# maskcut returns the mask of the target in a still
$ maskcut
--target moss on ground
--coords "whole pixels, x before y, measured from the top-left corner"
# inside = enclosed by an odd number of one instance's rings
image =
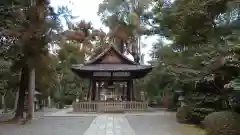
[[[183,124],[179,126],[181,127],[178,128],[178,132],[179,132],[183,135],[205,135],[206,134],[205,130],[198,127],[194,125]]]

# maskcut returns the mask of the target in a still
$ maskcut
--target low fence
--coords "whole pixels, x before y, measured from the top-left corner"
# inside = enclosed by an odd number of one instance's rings
[[[91,101],[89,102],[83,102],[73,103],[73,111],[76,112],[142,112],[147,110],[148,106],[148,102],[130,101],[117,102],[117,101],[102,101],[97,102],[95,101]]]

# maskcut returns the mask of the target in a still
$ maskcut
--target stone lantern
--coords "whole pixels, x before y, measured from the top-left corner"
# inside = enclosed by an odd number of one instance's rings
[[[145,101],[145,92],[143,91],[140,92],[141,101]]]
[[[184,100],[185,99],[183,95],[183,90],[181,89],[177,89],[179,90],[174,90],[176,91],[174,92],[178,94],[178,100],[180,103],[181,107],[185,105]]]

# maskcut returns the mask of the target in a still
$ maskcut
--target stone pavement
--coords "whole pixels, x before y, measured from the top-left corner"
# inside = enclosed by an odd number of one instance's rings
[[[91,124],[84,134],[85,135],[160,135],[158,134],[165,135],[183,135],[179,132],[180,127],[172,117],[175,115],[171,114],[167,115],[163,113],[159,113],[159,115],[146,115],[147,113],[144,115],[135,115],[115,114],[102,114],[96,117]]]
[[[95,118],[95,119],[91,124],[90,126],[84,134],[85,135],[136,135],[133,129],[132,129],[124,115],[120,115],[102,114]]]

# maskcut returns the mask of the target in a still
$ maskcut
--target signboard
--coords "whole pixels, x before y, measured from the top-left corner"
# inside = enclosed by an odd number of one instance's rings
[[[98,77],[126,77],[130,76],[130,72],[93,72],[93,76]]]
[[[116,76],[117,78],[117,76],[121,77],[125,77],[130,76],[130,73],[128,72],[114,72],[113,71],[112,76]]]
[[[111,76],[111,72],[95,72],[94,71],[93,76],[95,76],[102,77],[100,76],[105,77],[110,77]]]

